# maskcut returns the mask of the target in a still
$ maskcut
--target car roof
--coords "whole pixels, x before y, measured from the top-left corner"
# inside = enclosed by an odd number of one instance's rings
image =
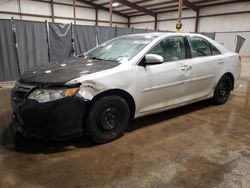
[[[136,34],[124,35],[127,36],[143,36],[141,37],[146,36],[156,37],[169,36],[173,35],[177,36],[175,35],[184,36],[199,36],[204,37],[204,35],[193,33],[183,33],[167,32],[152,32],[148,33],[144,33]]]

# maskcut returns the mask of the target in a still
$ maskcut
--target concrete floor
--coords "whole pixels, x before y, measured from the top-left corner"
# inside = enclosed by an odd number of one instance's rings
[[[11,112],[9,101],[9,89],[0,89],[0,130],[1,138],[0,161],[0,187],[71,187],[75,186],[88,187],[227,187],[250,187],[250,75],[250,61],[243,63],[242,81],[240,87],[235,90],[227,104],[220,106],[213,106],[207,100],[174,110],[135,120],[130,129],[123,137],[116,141],[103,145],[94,146],[84,138],[59,142],[48,142],[36,140],[27,140],[14,137],[15,131],[10,122]]]

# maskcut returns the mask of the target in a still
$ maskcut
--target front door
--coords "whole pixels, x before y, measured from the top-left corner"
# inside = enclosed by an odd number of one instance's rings
[[[148,54],[156,54],[161,55],[164,59],[164,63],[160,64],[153,65],[139,66],[137,68],[137,87],[140,97],[140,103],[137,110],[138,110],[139,114],[147,114],[154,111],[160,111],[167,107],[182,103],[188,100],[187,96],[190,92],[190,87],[189,87],[191,76],[191,71],[190,67],[186,63],[186,55],[185,51],[184,38],[180,36],[172,36],[164,39],[157,44],[156,45]]]

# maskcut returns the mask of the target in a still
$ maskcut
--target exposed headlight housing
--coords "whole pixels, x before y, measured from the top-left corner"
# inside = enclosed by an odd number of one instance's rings
[[[37,89],[32,92],[28,97],[28,99],[36,100],[37,101],[41,103],[43,103],[47,102],[61,99],[65,97],[74,95],[78,90],[78,88],[72,88],[54,89],[50,88],[48,89]]]

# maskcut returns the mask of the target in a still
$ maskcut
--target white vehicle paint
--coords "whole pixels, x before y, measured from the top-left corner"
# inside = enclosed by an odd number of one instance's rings
[[[132,36],[142,36],[154,39],[149,43],[137,54],[131,59],[127,61],[123,61],[119,66],[113,68],[76,78],[66,84],[79,83],[80,81],[81,85],[78,94],[87,100],[91,100],[96,96],[104,92],[115,89],[122,90],[130,94],[134,101],[135,107],[134,118],[174,108],[213,97],[215,88],[217,84],[224,74],[230,74],[233,78],[234,88],[238,86],[239,82],[241,65],[239,55],[228,50],[216,42],[202,35],[184,33],[180,34],[172,33],[149,33],[145,34],[138,34]],[[176,37],[197,37],[203,39],[219,50],[221,54],[201,57],[189,58],[156,64],[141,65],[140,63],[145,56],[155,46],[161,41],[167,38]]]

